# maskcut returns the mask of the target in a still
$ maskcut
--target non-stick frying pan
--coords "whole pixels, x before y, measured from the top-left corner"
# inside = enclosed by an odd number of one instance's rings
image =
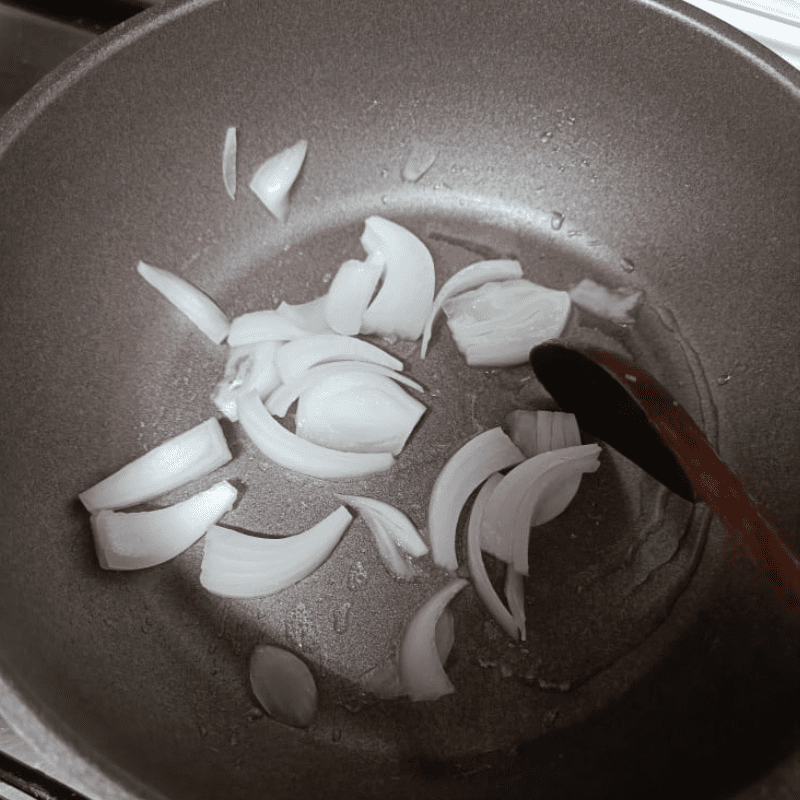
[[[365,217],[375,213],[406,225],[427,243],[436,260],[438,284],[460,267],[486,257],[517,257],[531,280],[566,290],[584,278],[646,295],[635,325],[620,326],[577,312],[568,335],[623,349],[675,394],[794,546],[798,541],[798,278],[800,263],[800,86],[799,74],[754,42],[679,2],[494,2],[277,2],[193,0],[143,14],[84,49],[19,103],[0,124],[0,250],[2,261],[2,535],[0,539],[0,672],[3,712],[30,741],[65,767],[84,792],[99,798],[468,797],[789,797],[798,781],[800,649],[796,616],[780,608],[707,511],[661,490],[610,448],[567,512],[532,537],[526,644],[508,643],[470,588],[452,602],[457,640],[447,668],[457,692],[435,702],[381,701],[362,690],[362,676],[388,656],[413,609],[445,578],[428,563],[417,583],[398,584],[384,570],[363,522],[357,520],[333,556],[316,575],[275,597],[236,602],[211,596],[198,583],[202,542],[163,566],[126,574],[100,570],[78,493],[155,445],[216,413],[209,396],[224,364],[224,347],[214,346],[135,274],[139,258],[176,272],[200,286],[231,315],[320,296],[343,259],[363,257],[358,240]],[[424,531],[430,487],[451,451],[517,407],[554,407],[527,367],[488,371],[465,367],[442,322],[423,363],[414,344],[388,345],[426,389],[428,412],[392,474],[336,485],[288,474],[261,457],[234,423],[224,425],[235,459],[219,471],[241,490],[229,524],[269,534],[297,533],[335,507],[334,490],[395,501]],[[247,658],[254,645],[272,641],[308,662],[320,687],[320,713],[307,731],[283,726],[260,713],[247,681]],[[310,146],[285,225],[273,219],[246,186],[260,162],[302,137]],[[221,156],[226,127],[239,128],[239,192],[231,202],[222,183]],[[419,181],[402,180],[401,169],[416,147],[437,156]],[[201,487],[199,482],[159,500],[162,505]]]

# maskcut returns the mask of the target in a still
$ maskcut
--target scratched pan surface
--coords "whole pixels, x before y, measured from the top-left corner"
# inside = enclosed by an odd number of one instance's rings
[[[230,315],[318,297],[343,259],[362,256],[358,239],[366,215],[380,214],[405,224],[429,244],[440,284],[456,269],[484,257],[518,257],[531,280],[566,289],[584,277],[646,293],[637,324],[622,329],[575,311],[567,335],[623,348],[670,387],[773,515],[788,539],[797,543],[797,287],[800,252],[800,82],[796,73],[751,41],[677,2],[292,3],[218,2],[171,3],[93,44],[19,104],[0,127],[0,240],[2,244],[2,533],[0,545],[0,669],[3,713],[92,796],[107,798],[481,797],[514,790],[535,797],[785,797],[797,779],[799,651],[796,622],[778,609],[708,515],[669,495],[607,448],[570,510],[532,539],[526,643],[508,643],[469,587],[452,602],[457,640],[447,668],[457,692],[434,703],[378,700],[362,689],[366,674],[390,658],[413,608],[448,578],[423,559],[417,581],[401,585],[388,576],[360,519],[319,573],[276,597],[237,602],[210,596],[198,584],[202,543],[162,567],[126,575],[100,571],[77,493],[154,445],[216,413],[209,396],[224,364],[224,349],[211,344],[134,273],[139,258],[177,272],[206,290]],[[384,497],[405,510],[424,532],[429,489],[450,452],[516,407],[553,407],[527,370],[468,370],[441,322],[424,363],[412,344],[388,345],[425,388],[426,416],[391,474],[335,485],[285,473],[260,456],[233,423],[223,425],[235,458],[219,472],[241,490],[229,524],[267,534],[299,533],[336,507],[335,490]],[[283,727],[258,714],[247,684],[247,656],[260,642],[276,642],[302,655],[318,679],[322,701],[316,723],[305,732]],[[261,160],[302,137],[310,146],[286,226],[271,218],[245,185]],[[221,184],[221,149],[228,125],[239,127],[239,193],[232,203]],[[415,183],[400,178],[411,153],[436,153],[435,164]],[[209,483],[201,481],[158,501],[163,505]]]

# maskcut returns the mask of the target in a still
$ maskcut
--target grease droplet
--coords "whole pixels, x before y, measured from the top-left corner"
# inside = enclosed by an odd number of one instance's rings
[[[548,143],[552,139],[553,135],[553,131],[544,131],[540,136],[540,141],[543,143]]]
[[[553,212],[551,216],[550,224],[552,229],[557,231],[561,229],[564,221],[564,215],[559,212]]]
[[[632,260],[628,258],[622,258],[622,267],[624,271],[628,272],[632,272],[635,270],[635,266]]]

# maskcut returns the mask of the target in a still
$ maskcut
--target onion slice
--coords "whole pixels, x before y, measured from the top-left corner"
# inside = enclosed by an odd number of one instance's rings
[[[286,314],[280,313],[276,310],[263,310],[243,314],[235,318],[231,323],[228,335],[228,344],[232,347],[236,347],[251,344],[262,341],[287,341],[308,335],[308,331],[295,324]]]
[[[439,618],[452,598],[469,583],[463,578],[454,578],[425,602],[416,612],[405,628],[399,651],[399,671],[402,686],[412,701],[433,700],[455,691],[454,687],[445,673],[436,643],[436,629]]]
[[[306,140],[298,140],[295,144],[266,160],[257,170],[250,183],[250,188],[273,215],[281,222],[285,222],[288,217],[289,209],[289,193],[298,176],[306,155],[308,143]]]
[[[528,458],[550,450],[581,445],[581,438],[577,420],[574,414],[560,411],[532,410],[517,409],[509,413],[504,422],[504,428],[514,443]]]
[[[613,290],[586,278],[569,291],[573,303],[580,308],[602,318],[619,325],[633,324],[636,319],[636,313],[643,302],[644,292],[623,289]]]
[[[228,335],[230,324],[225,314],[211,298],[185,279],[166,270],[139,261],[137,271],[143,278],[189,319],[215,344],[220,344]]]
[[[102,509],[91,516],[91,523],[98,560],[103,569],[134,570],[155,566],[174,558],[193,544],[232,507],[237,495],[236,489],[225,480],[208,489],[174,505],[156,510],[128,513]]]
[[[283,301],[279,305],[276,311],[285,316],[298,327],[310,334],[327,333],[335,333],[328,324],[325,317],[325,308],[327,300],[327,295],[323,295],[307,302],[293,305]]]
[[[103,509],[119,509],[147,501],[203,476],[231,460],[232,456],[217,418],[211,418],[197,426],[164,442],[85,491],[79,494],[79,498],[88,511],[93,512]]]
[[[237,181],[236,165],[237,161],[237,131],[236,127],[228,127],[226,133],[223,150],[222,165],[223,182],[227,192],[231,200],[235,200]]]
[[[395,543],[404,551],[413,557],[418,558],[425,555],[429,552],[429,548],[422,538],[413,522],[400,510],[386,502],[372,498],[360,496],[336,494],[338,500],[356,509],[370,526],[374,523],[380,523],[385,525]]]
[[[328,325],[339,334],[354,335],[360,332],[364,313],[371,300],[385,265],[383,261],[370,259],[363,261],[351,259],[342,264],[330,285],[325,306],[325,316]]]
[[[456,529],[461,510],[472,492],[494,472],[514,465],[524,461],[524,456],[503,431],[498,427],[483,432],[465,444],[451,457],[437,477],[430,496],[428,512],[428,527],[433,560],[439,566],[452,571],[458,568],[455,546]]]
[[[521,640],[526,642],[526,616],[524,598],[524,576],[516,570],[513,564],[507,564],[506,568],[505,585],[504,590],[510,611],[518,629]]]
[[[238,398],[237,402],[240,423],[251,440],[262,453],[283,467],[314,477],[329,479],[343,479],[360,477],[389,470],[394,464],[394,458],[391,453],[349,453],[326,448],[303,439],[290,432],[274,419],[261,401],[256,392],[251,390]]]
[[[263,400],[280,384],[280,379],[275,361],[275,355],[280,345],[276,342],[267,341],[231,348],[225,368],[223,379],[218,383],[212,396],[212,400],[219,410],[229,419],[234,422],[238,420],[237,397],[241,394],[252,389],[258,393],[259,397]]]
[[[303,533],[276,539],[257,537],[215,525],[209,528],[206,538],[199,582],[211,593],[222,596],[244,598],[265,596],[278,593],[312,574],[328,559],[352,521],[352,517],[345,507],[341,507]]]
[[[382,365],[390,369],[398,371],[403,369],[402,362],[371,343],[349,336],[334,334],[318,334],[299,338],[285,344],[278,354],[276,362],[282,383],[288,384],[310,368],[320,363],[343,360],[368,362]]]
[[[487,282],[522,278],[523,273],[520,263],[515,260],[498,259],[481,261],[463,268],[448,279],[437,294],[425,324],[421,346],[420,359],[425,359],[432,332],[432,327],[436,317],[445,301],[454,296],[469,290],[477,288]]]

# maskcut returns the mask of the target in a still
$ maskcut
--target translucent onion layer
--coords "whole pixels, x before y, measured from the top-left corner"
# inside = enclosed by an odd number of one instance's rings
[[[227,192],[231,200],[235,200],[237,184],[237,131],[236,127],[228,127],[226,133],[223,150],[222,165],[223,182]]]
[[[229,419],[234,422],[238,420],[237,397],[246,391],[255,390],[263,401],[281,383],[274,357],[281,343],[266,341],[229,349],[229,356],[226,363],[223,379],[218,383],[212,396],[212,400],[219,410]]]
[[[326,321],[333,330],[344,335],[354,335],[360,332],[364,314],[382,274],[385,265],[382,260],[367,259],[366,261],[348,260],[341,265],[329,287],[325,309]]]
[[[262,341],[287,341],[308,335],[308,331],[294,323],[287,315],[276,310],[263,310],[243,314],[235,318],[231,323],[228,335],[228,344],[233,347],[251,344]]]
[[[266,160],[257,170],[250,183],[250,188],[273,215],[281,222],[285,222],[288,217],[289,209],[289,193],[300,172],[306,155],[308,143],[306,140],[298,140],[295,144]]]
[[[636,313],[644,300],[644,292],[619,289],[610,289],[587,278],[578,283],[569,293],[573,303],[580,308],[602,318],[620,325],[633,324],[636,319]]]
[[[311,334],[326,333],[335,333],[327,323],[325,316],[325,310],[327,295],[323,295],[307,302],[293,305],[282,301],[276,310],[285,316],[298,327]]]

